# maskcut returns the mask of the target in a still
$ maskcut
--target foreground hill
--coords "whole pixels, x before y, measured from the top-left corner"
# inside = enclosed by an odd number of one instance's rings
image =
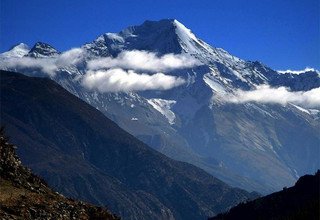
[[[320,216],[319,212],[320,208],[320,173],[319,169],[315,175],[306,175],[300,178],[294,186],[289,188],[285,188],[281,191],[246,203],[242,203],[233,208],[228,212],[224,214],[220,214],[210,219],[213,220],[221,220],[244,219],[292,219],[290,220],[299,219],[318,220]]]
[[[46,182],[35,175],[28,169],[23,166],[19,158],[16,154],[14,145],[10,144],[5,136],[2,127],[0,133],[0,218],[4,220],[7,219],[85,219],[104,219],[108,220],[119,219],[104,208],[98,207],[70,199],[68,199],[61,195],[55,192],[47,186]]]
[[[231,187],[200,169],[186,163],[174,161],[152,149],[123,130],[97,110],[91,106],[68,92],[52,80],[45,78],[34,78],[15,73],[1,71],[1,124],[6,125],[9,134],[18,148],[18,153],[24,163],[37,174],[45,178],[54,189],[70,197],[77,198],[101,205],[105,205],[124,219],[203,219],[226,210],[242,201],[254,198],[256,196],[245,191]]]

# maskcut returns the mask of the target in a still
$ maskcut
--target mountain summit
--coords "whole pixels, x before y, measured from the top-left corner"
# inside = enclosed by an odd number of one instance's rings
[[[177,54],[181,53],[183,49],[181,43],[180,45],[178,34],[179,34],[183,37],[188,35],[188,33],[183,33],[189,29],[186,29],[179,21],[172,19],[165,19],[158,21],[145,21],[142,25],[138,26],[131,26],[123,30],[118,33],[107,33],[102,35],[95,40],[91,43],[86,45],[85,47],[92,50],[97,51],[96,55],[104,56],[109,55],[115,56],[120,52],[124,50],[143,50],[148,51],[155,52],[161,55],[169,53],[173,53]]]

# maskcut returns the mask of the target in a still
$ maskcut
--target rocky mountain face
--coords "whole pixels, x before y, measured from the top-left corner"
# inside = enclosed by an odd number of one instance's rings
[[[318,132],[320,128],[319,118],[320,114],[319,107],[305,107],[290,103],[283,104],[259,102],[229,103],[228,97],[237,93],[239,89],[243,91],[251,91],[264,84],[275,88],[283,86],[293,91],[302,93],[320,87],[319,71],[309,71],[303,74],[281,73],[273,70],[260,62],[245,61],[232,55],[220,48],[213,47],[196,37],[193,33],[177,20],[166,19],[158,21],[146,21],[142,25],[129,27],[117,33],[105,33],[92,42],[79,47],[79,62],[62,65],[52,74],[46,74],[43,68],[36,66],[17,65],[8,67],[5,63],[16,51],[26,51],[20,46],[0,55],[0,65],[4,69],[19,71],[27,75],[50,77],[72,93],[96,108],[115,122],[122,128],[160,152],[174,159],[191,163],[230,184],[250,191],[255,190],[265,194],[293,184],[299,176],[313,172],[319,168],[319,146],[320,138]],[[167,91],[152,91],[105,93],[84,88],[80,81],[87,72],[87,65],[90,60],[106,57],[115,58],[122,52],[134,50],[156,53],[160,56],[168,54],[181,54],[191,56],[201,64],[193,67],[174,70],[168,70],[167,74],[183,78],[187,83]],[[50,60],[57,56],[58,51],[50,55],[45,48],[42,52],[38,49],[36,61]],[[31,49],[22,57],[33,57],[32,53],[36,49]],[[17,55],[14,61],[19,61],[21,56]],[[69,55],[72,51],[66,51]]]
[[[23,162],[29,166],[37,175],[41,176],[56,190],[67,196],[106,206],[113,212],[125,219],[203,219],[226,210],[242,201],[255,198],[257,194],[247,192],[237,188],[233,188],[202,170],[190,164],[175,161],[152,149],[123,130],[96,109],[68,92],[55,82],[47,78],[29,77],[16,73],[1,71],[1,124],[6,125],[8,133],[12,138],[13,143],[18,146],[18,152]]]
[[[274,77],[272,79],[270,83],[274,86],[285,86],[289,88],[293,91],[307,91],[313,88],[315,88],[319,87],[320,81],[319,73],[315,70],[308,70],[301,73],[297,74],[295,74],[290,72],[286,72],[281,74],[278,74]]]
[[[31,170],[23,166],[15,151],[16,147],[10,143],[7,137],[5,136],[3,126],[0,131],[0,216],[2,220],[25,219],[105,219],[107,220],[120,219],[104,208],[98,207],[85,203],[67,198],[50,189],[45,181],[32,173]]]
[[[58,55],[61,52],[59,52],[54,48],[48,44],[40,42],[37,42],[31,49],[28,53],[27,56],[35,58],[39,58],[44,57],[42,58],[49,57],[50,57]]]
[[[281,191],[249,202],[239,204],[231,209],[226,213],[221,214],[209,219],[212,220],[221,220],[244,219],[290,219],[294,220],[303,219],[317,220],[320,216],[319,207],[320,204],[319,197],[320,174],[319,169],[315,175],[307,175],[300,177],[294,186],[289,188],[285,188]]]

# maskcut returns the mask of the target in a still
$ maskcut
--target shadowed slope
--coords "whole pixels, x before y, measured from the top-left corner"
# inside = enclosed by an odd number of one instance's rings
[[[320,201],[319,203],[320,195],[320,172],[319,169],[315,175],[306,175],[300,178],[293,187],[285,188],[281,191],[269,195],[246,203],[242,203],[233,208],[228,212],[224,214],[221,214],[209,219],[214,220],[221,220],[244,219],[262,219],[260,220],[269,219],[289,219],[293,220],[298,219],[304,219],[315,220],[319,219]]]
[[[51,80],[43,78],[33,78],[14,73],[1,71],[1,123],[7,125],[9,133],[18,147],[18,152],[24,162],[38,174],[44,177],[50,185],[66,195],[87,200],[96,204],[107,205],[113,211],[125,219],[201,219],[225,210],[241,201],[249,199],[255,196],[243,190],[232,188],[198,168],[188,164],[172,160],[150,148],[123,130],[97,110],[69,93],[60,86]]]

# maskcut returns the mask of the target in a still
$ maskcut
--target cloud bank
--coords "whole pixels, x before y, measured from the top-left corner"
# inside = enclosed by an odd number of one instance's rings
[[[96,70],[106,68],[116,68],[138,70],[156,72],[167,71],[175,69],[186,68],[193,67],[201,64],[199,61],[192,57],[184,54],[168,54],[158,57],[156,53],[149,52],[145,51],[131,50],[133,51],[124,51],[119,54],[116,58],[109,57],[92,60],[88,62],[88,68],[92,70]]]
[[[72,65],[76,65],[81,62],[84,56],[84,50],[80,48],[75,48],[61,54],[57,56],[45,58],[20,57],[20,58],[16,57],[12,57],[0,60],[0,64],[1,68],[8,69],[21,69],[28,68],[37,69],[42,72],[47,74],[50,76],[54,76],[59,69],[65,67],[71,66]]]
[[[156,53],[134,50],[132,51],[123,51],[116,58],[111,57],[101,58],[90,60],[87,64],[87,68],[88,70],[83,79],[82,84],[87,88],[92,90],[95,89],[101,92],[120,92],[152,90],[167,90],[181,85],[185,83],[185,80],[179,77],[164,74],[163,71],[167,71],[177,69],[191,67],[200,65],[200,62],[189,56],[182,54],[174,55],[176,54],[167,54],[159,57]],[[141,71],[151,72],[154,74],[141,73]]]
[[[227,95],[223,97],[225,101],[233,103],[259,102],[260,103],[276,103],[284,105],[291,103],[299,105],[306,107],[320,107],[320,88],[316,88],[308,91],[302,91],[294,92],[285,87],[273,88],[267,85],[261,85],[254,90],[248,91],[238,90],[232,95]]]
[[[56,71],[57,67],[52,59],[46,58],[41,59],[37,59],[29,57],[25,57],[17,58],[16,57],[12,58],[3,60],[0,60],[0,63],[1,69],[7,69],[12,70],[28,68],[36,69],[49,75],[50,76],[54,76]]]
[[[161,73],[156,73],[152,75],[144,74],[146,73],[139,74],[131,70],[126,71],[119,68],[114,69],[93,71],[91,70],[86,73],[82,81],[83,86],[91,90],[97,90],[102,93],[109,92],[120,92],[152,90],[167,90],[185,83],[185,80],[179,77],[172,76]]]
[[[298,74],[304,73],[310,71],[318,71],[313,68],[307,67],[303,70],[289,70],[291,69],[285,70],[277,70],[277,72],[283,74],[287,73]]]
[[[157,54],[151,52],[132,50],[134,51],[123,51],[115,58],[110,57],[104,58],[99,58],[88,61],[85,71],[85,75],[82,76],[82,85],[89,89],[101,92],[110,92],[154,90],[167,90],[185,83],[184,79],[169,75],[164,74],[163,71],[167,71],[181,68],[192,67],[201,64],[196,59],[182,54],[168,54],[158,57]],[[8,69],[22,71],[25,69],[34,69],[47,74],[51,77],[55,76],[56,72],[63,68],[72,66],[76,66],[84,61],[84,59],[87,55],[85,49],[79,48],[75,48],[54,57],[42,58],[23,57],[19,58],[8,57],[0,60],[0,65],[2,69]],[[140,73],[145,70],[148,73]]]

